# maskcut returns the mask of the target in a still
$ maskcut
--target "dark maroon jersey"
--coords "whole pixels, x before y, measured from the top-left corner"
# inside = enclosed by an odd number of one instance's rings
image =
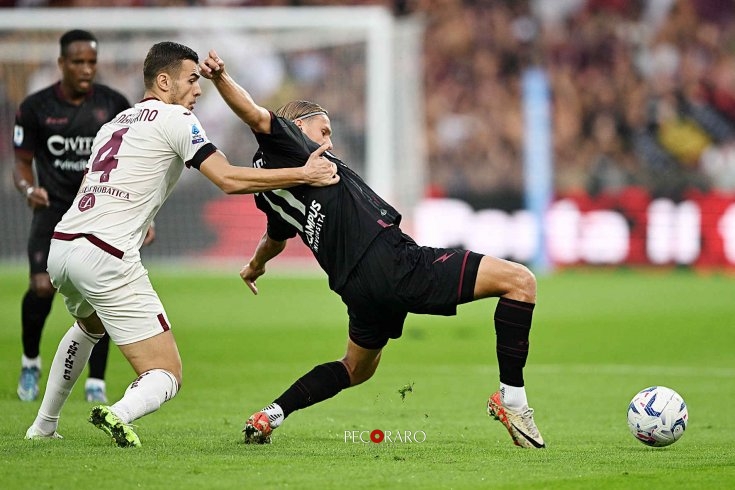
[[[130,107],[128,100],[120,93],[104,85],[94,84],[81,106],[73,105],[64,99],[60,90],[60,82],[28,96],[22,103],[16,115],[13,141],[16,152],[26,152],[33,157],[37,178],[36,185],[46,188],[52,206],[67,208],[71,205],[81,183],[90,154],[93,140],[100,127],[120,112]]]
[[[259,193],[255,195],[256,206],[268,216],[268,235],[275,240],[285,240],[299,235],[302,240],[310,249],[322,268],[328,275],[330,288],[336,291],[343,286],[347,278],[376,236],[387,228],[400,225],[401,215],[378,195],[353,171],[329,151],[323,155],[337,165],[340,182],[334,185],[325,187],[314,187],[303,185],[287,189]],[[253,166],[263,168],[278,168],[304,166],[310,154],[320,146],[311,140],[292,122],[272,114],[271,134],[254,133],[260,146],[254,157]]]

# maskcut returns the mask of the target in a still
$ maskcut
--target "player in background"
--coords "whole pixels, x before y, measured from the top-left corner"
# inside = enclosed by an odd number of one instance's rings
[[[58,438],[57,428],[61,410],[93,347],[106,331],[130,363],[137,375],[121,399],[111,406],[99,405],[92,408],[89,421],[112,437],[119,447],[140,446],[140,439],[128,424],[155,410],[178,393],[182,379],[182,364],[169,320],[141,262],[139,250],[150,223],[173,189],[185,167],[197,169],[226,193],[250,193],[302,184],[327,185],[339,182],[335,165],[321,156],[327,145],[314,152],[304,166],[265,172],[247,167],[232,166],[227,159],[210,141],[192,109],[201,93],[197,54],[187,46],[172,42],[160,42],[150,48],[143,65],[145,89],[144,99],[116,116],[101,128],[94,140],[85,178],[72,205],[53,232],[47,267],[53,284],[65,298],[66,308],[77,319],[60,342],[52,363],[43,399],[36,418],[25,434],[27,439]]]
[[[15,151],[14,184],[34,212],[28,242],[28,255],[30,267],[29,286],[22,300],[21,312],[23,352],[17,394],[22,401],[33,401],[38,397],[41,372],[40,342],[43,328],[52,306],[55,292],[47,272],[47,258],[53,229],[70,206],[79,188],[90,152],[92,140],[101,126],[130,105],[124,96],[111,88],[94,82],[97,69],[98,42],[93,34],[82,30],[71,30],[60,37],[60,54],[57,61],[61,74],[60,81],[26,98],[21,104],[15,118],[14,141]],[[90,358],[89,376],[85,386],[86,400],[93,402],[106,402],[105,375],[110,338],[103,337],[94,349]]]
[[[270,434],[292,413],[332,397],[342,390],[366,381],[374,374],[388,340],[400,337],[407,313],[454,315],[458,304],[489,297],[500,297],[495,312],[496,348],[500,374],[500,389],[488,398],[488,413],[503,423],[516,445],[528,448],[545,448],[527,401],[523,373],[528,354],[530,328],[536,300],[536,279],[524,265],[459,249],[441,249],[419,246],[399,228],[401,215],[378,195],[354,172],[328,151],[325,156],[337,164],[341,182],[334,187],[317,188],[303,187],[255,194],[256,204],[267,216],[267,229],[250,260],[239,273],[253,293],[257,295],[256,280],[266,272],[266,263],[285,248],[287,240],[299,235],[327,274],[330,288],[339,294],[348,308],[349,336],[344,359],[319,365],[303,376],[270,404],[250,417],[244,427],[245,443],[270,443]],[[224,63],[213,50],[199,67],[203,76],[210,79],[233,111],[252,129],[260,146],[254,158],[254,167],[269,169],[301,165],[313,150],[323,144],[331,145],[332,131],[327,111],[318,105],[307,101],[291,101],[274,114],[256,104],[248,93],[226,73]]]

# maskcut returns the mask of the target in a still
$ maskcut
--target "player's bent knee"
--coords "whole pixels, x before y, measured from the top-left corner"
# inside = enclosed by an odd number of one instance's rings
[[[342,360],[349,375],[351,387],[363,383],[372,377],[376,370],[376,365],[367,365],[363,363],[352,363],[346,358]]]
[[[31,283],[31,288],[34,293],[40,298],[49,298],[53,297],[56,291],[50,281],[37,280],[33,280]]]
[[[532,271],[525,266],[518,263],[519,270],[518,275],[519,289],[521,293],[528,298],[523,301],[535,302],[537,287],[537,283],[536,278]]]
[[[347,353],[341,361],[348,373],[350,380],[350,386],[355,386],[364,382],[371,378],[375,372],[380,361],[382,349],[367,349],[359,346],[351,340],[348,343]]]
[[[371,378],[375,373],[377,369],[377,363],[371,363],[369,364],[365,363],[363,364],[358,364],[352,371],[348,368],[350,376],[351,382],[351,386],[355,386],[365,382]]]
[[[514,287],[512,293],[507,295],[508,298],[531,303],[536,303],[537,282],[535,276],[532,271],[522,264],[516,264],[516,268],[514,280]]]
[[[105,333],[104,326],[99,318],[96,313],[94,313],[88,317],[83,319],[79,318],[76,319],[76,324],[84,331],[91,334],[100,335]]]

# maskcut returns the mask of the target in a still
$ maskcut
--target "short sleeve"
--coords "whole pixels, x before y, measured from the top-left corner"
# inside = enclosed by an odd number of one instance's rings
[[[267,233],[270,238],[277,241],[284,241],[296,236],[297,232],[291,225],[287,223],[276,213],[272,209],[267,203],[263,194],[260,193],[255,195],[255,201],[257,208],[264,212],[267,218]]]
[[[197,118],[191,111],[187,111],[184,107],[177,108],[170,115],[167,126],[169,141],[171,147],[184,162],[192,160],[200,149],[210,143],[210,142],[201,124]]]
[[[28,101],[24,101],[16,113],[15,118],[15,123],[13,135],[13,143],[16,150],[26,151],[32,153],[35,151],[37,145],[38,131],[38,125],[36,115]]]

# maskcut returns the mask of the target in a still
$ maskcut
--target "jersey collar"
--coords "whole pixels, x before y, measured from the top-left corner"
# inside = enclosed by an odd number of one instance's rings
[[[53,89],[55,94],[58,98],[60,100],[64,102],[72,105],[76,105],[65,96],[61,88],[61,79],[53,85]],[[89,91],[85,94],[84,99],[86,100],[91,98],[94,92],[94,83]]]

